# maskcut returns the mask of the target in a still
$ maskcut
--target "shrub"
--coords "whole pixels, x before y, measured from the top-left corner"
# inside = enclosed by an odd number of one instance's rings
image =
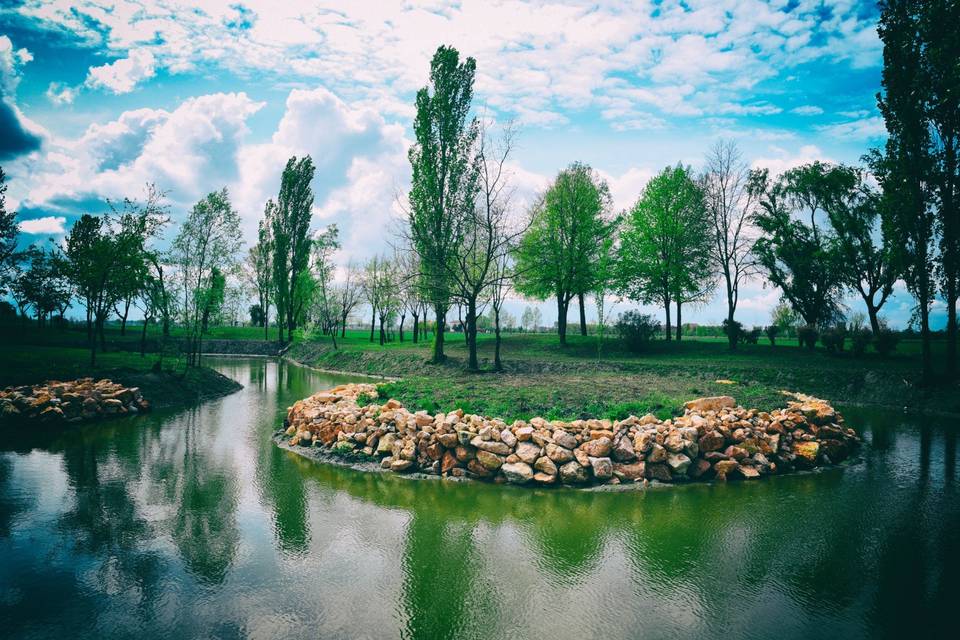
[[[819,333],[816,327],[812,325],[804,325],[797,328],[797,336],[801,347],[806,346],[811,352],[815,348],[819,335]]]
[[[743,327],[741,323],[735,320],[731,322],[727,319],[724,319],[722,326],[723,333],[728,336],[728,338],[732,336],[734,342],[738,343],[742,341],[743,333]]]
[[[628,350],[635,352],[643,350],[649,343],[661,330],[661,324],[650,315],[642,314],[637,311],[627,311],[619,315],[616,324],[616,331]]]
[[[840,326],[826,328],[820,335],[820,340],[828,352],[832,354],[843,352],[846,336],[846,331],[844,327]]]
[[[876,350],[881,356],[886,357],[894,352],[900,339],[900,335],[896,332],[883,325],[875,337],[874,342],[874,346]]]
[[[762,329],[758,327],[754,327],[749,331],[742,331],[740,335],[741,341],[748,344],[757,345],[759,338],[762,334]]]
[[[775,346],[776,342],[776,338],[782,328],[778,325],[774,324],[766,327],[765,332],[772,346]]]
[[[873,337],[871,330],[865,327],[861,327],[853,330],[850,335],[852,351],[855,356],[860,356],[864,354]]]

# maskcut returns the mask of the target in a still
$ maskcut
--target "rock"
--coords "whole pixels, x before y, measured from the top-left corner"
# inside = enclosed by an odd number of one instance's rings
[[[391,452],[393,446],[397,438],[395,433],[386,433],[380,438],[376,448],[376,454],[383,454]]]
[[[498,455],[503,456],[509,455],[512,451],[511,447],[502,442],[499,442],[491,440],[485,440],[480,436],[476,436],[470,442],[470,444],[479,450],[484,451]]]
[[[646,468],[647,477],[662,482],[670,482],[673,480],[668,466],[664,464],[649,464]]]
[[[613,463],[613,473],[622,478],[628,480],[632,480],[636,481],[644,478],[646,474],[646,463],[642,461],[631,463]]]
[[[684,474],[690,466],[692,461],[688,456],[682,453],[670,453],[667,458],[667,464],[675,474]]]
[[[847,458],[848,454],[847,445],[842,441],[834,439],[828,439],[820,441],[820,448],[830,459],[834,464],[841,462]]]
[[[815,466],[819,454],[820,444],[816,441],[795,442],[793,448],[793,452],[796,456],[796,463],[801,464],[807,468]]]
[[[529,441],[524,441],[517,444],[515,451],[516,455],[524,462],[528,464],[532,464],[540,457],[541,451],[541,447]]]
[[[590,457],[582,448],[578,448],[573,451],[575,460],[583,467],[589,467],[590,465],[589,459]]]
[[[664,462],[667,458],[667,450],[661,445],[654,443],[650,452],[647,456],[646,460],[651,463],[655,463]]]
[[[515,435],[509,429],[505,429],[500,432],[500,438],[501,442],[512,448],[517,444],[517,439]]]
[[[543,484],[551,484],[555,482],[557,477],[556,474],[549,474],[542,472],[538,472],[534,474],[533,479],[535,482]]]
[[[724,452],[728,458],[732,458],[739,461],[745,458],[749,455],[747,451],[743,448],[735,445],[729,445]]]
[[[725,439],[723,435],[717,431],[711,430],[698,440],[699,449],[704,452],[719,451],[724,447]]]
[[[685,443],[683,437],[679,431],[674,430],[669,433],[666,438],[663,445],[666,450],[672,453],[678,453],[684,450]]]
[[[702,458],[698,458],[688,469],[687,472],[688,476],[694,479],[697,479],[703,476],[706,472],[710,470],[711,466],[710,462]]]
[[[651,413],[647,413],[638,421],[641,426],[645,425],[656,424],[660,421],[656,416]]]
[[[759,470],[755,467],[751,466],[740,465],[736,470],[743,478],[748,479],[752,479],[759,478],[760,474]]]
[[[490,470],[496,470],[500,468],[504,461],[502,457],[500,456],[485,450],[477,450],[477,459],[481,465]]]
[[[541,456],[534,462],[534,468],[538,471],[551,475],[557,475],[558,469],[555,463],[549,458],[545,456]]]
[[[573,460],[574,456],[573,451],[558,445],[552,443],[548,443],[545,448],[547,457],[556,463],[561,464],[566,463]]]
[[[613,469],[611,459],[607,457],[594,457],[590,456],[589,460],[593,473],[594,477],[599,480],[609,479],[613,474]]]
[[[456,447],[458,443],[458,439],[457,434],[453,433],[444,433],[437,436],[441,445],[448,449],[452,449]]]
[[[410,469],[414,464],[412,460],[402,459],[395,459],[390,463],[390,467],[391,471],[398,472],[402,472]]]
[[[522,462],[504,464],[499,468],[504,474],[509,482],[517,484],[523,484],[533,479],[534,473],[533,469],[527,464]]]
[[[714,464],[714,471],[715,471],[717,480],[723,481],[727,479],[728,474],[739,467],[739,463],[734,460],[723,460]]]
[[[456,433],[458,441],[461,445],[468,445],[476,434],[469,431],[463,430],[458,430]]]
[[[625,433],[622,436],[616,439],[614,445],[611,457],[618,462],[627,462],[635,460],[637,458],[634,447],[633,441]]]
[[[524,426],[517,429],[516,434],[518,441],[524,442],[530,440],[534,432],[534,428],[530,426]]]
[[[611,454],[613,444],[611,439],[605,436],[597,439],[588,441],[581,445],[581,449],[589,456],[599,458],[607,457]]]
[[[562,429],[556,429],[553,434],[553,439],[554,443],[560,446],[571,450],[576,448],[578,443],[577,442],[576,437]]]
[[[562,482],[569,484],[583,483],[587,481],[589,476],[585,468],[575,461],[571,461],[562,465],[559,469],[559,476]]]
[[[705,397],[696,399],[688,402],[684,405],[687,410],[704,412],[709,411],[719,411],[725,408],[733,408],[737,405],[734,398],[730,396],[716,396],[714,397]]]
[[[476,459],[472,459],[467,462],[467,470],[479,477],[489,477],[493,475],[494,471],[486,467]],[[488,455],[494,455],[493,453]]]
[[[643,432],[637,435],[634,440],[634,449],[636,453],[645,454],[650,451],[651,448],[655,442],[655,432],[646,431],[648,432]]]

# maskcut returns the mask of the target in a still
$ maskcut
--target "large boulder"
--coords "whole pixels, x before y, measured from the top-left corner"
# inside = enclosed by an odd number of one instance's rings
[[[509,482],[517,484],[523,484],[528,482],[533,479],[534,473],[533,469],[527,464],[522,462],[510,463],[504,464],[499,468],[503,473]]]

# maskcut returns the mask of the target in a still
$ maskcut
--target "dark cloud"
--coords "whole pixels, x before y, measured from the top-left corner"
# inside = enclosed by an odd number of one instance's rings
[[[7,100],[0,99],[0,160],[9,160],[39,149],[42,141],[40,137],[26,129],[23,125],[18,112]]]

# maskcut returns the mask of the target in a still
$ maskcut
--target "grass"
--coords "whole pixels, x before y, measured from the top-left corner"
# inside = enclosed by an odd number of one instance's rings
[[[39,383],[48,380],[69,380],[83,377],[108,378],[125,385],[141,387],[145,396],[156,407],[170,407],[187,405],[200,400],[221,396],[240,388],[237,383],[211,369],[204,367],[187,368],[175,360],[166,359],[158,372],[153,369],[159,358],[155,354],[144,357],[128,352],[97,353],[97,366],[90,367],[88,350],[79,348],[0,344],[0,387]]]

